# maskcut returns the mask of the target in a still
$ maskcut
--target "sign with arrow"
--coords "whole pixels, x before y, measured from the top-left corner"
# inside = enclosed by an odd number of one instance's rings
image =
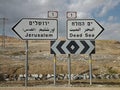
[[[82,41],[78,40],[73,41],[69,40],[63,41],[57,40],[55,41],[51,41],[51,49],[50,53],[53,54],[95,54],[95,41],[86,40]]]
[[[70,40],[81,40],[79,39],[84,40],[94,40],[95,39],[103,32],[104,28],[94,19],[71,19],[67,20],[67,38]]]
[[[42,40],[54,40],[58,38],[58,23],[57,19],[45,19],[41,18],[43,19],[39,18],[24,18],[22,19],[12,28],[15,33],[21,38],[24,40],[37,40],[35,39]]]

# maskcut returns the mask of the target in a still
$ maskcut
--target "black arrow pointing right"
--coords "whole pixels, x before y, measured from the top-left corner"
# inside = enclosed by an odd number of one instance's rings
[[[83,44],[84,48],[81,52],[81,54],[85,54],[90,47],[89,46],[85,41],[79,41]]]

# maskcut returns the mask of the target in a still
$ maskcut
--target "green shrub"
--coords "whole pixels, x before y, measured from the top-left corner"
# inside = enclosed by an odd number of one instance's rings
[[[109,69],[108,67],[108,72],[111,74],[117,74],[117,71],[112,69],[112,67],[110,67]]]

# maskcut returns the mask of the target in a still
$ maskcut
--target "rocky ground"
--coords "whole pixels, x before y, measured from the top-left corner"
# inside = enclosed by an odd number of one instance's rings
[[[25,59],[26,55],[25,50],[25,41],[9,37],[6,37],[6,39],[5,48],[2,47],[2,38],[0,38],[0,73],[1,77],[6,75],[8,78],[5,80],[10,80],[14,81],[14,79],[13,77],[17,76],[24,75],[25,71]],[[106,76],[109,80],[111,75],[112,78],[113,77],[112,75],[118,75],[118,77],[119,77],[120,71],[120,42],[116,41],[108,40],[97,40],[96,43],[96,54],[92,55],[92,62],[93,76],[94,74],[97,78],[97,75],[110,75],[108,76]],[[29,75],[37,74],[38,75],[48,75],[48,74],[52,75],[53,73],[53,63],[54,55],[50,55],[50,41],[46,41],[40,40],[42,41],[37,41],[33,40],[35,41],[29,41]],[[71,55],[71,72],[74,76],[79,74],[80,75],[84,75],[84,74],[88,75],[89,73],[89,56],[87,55]],[[68,72],[67,67],[68,56],[66,55],[57,55],[57,65],[56,70],[58,75],[62,74],[67,75]],[[1,78],[1,82],[5,77]],[[117,80],[119,81],[119,78]]]

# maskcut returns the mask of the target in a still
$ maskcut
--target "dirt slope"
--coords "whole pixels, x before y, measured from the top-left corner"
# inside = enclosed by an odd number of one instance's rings
[[[4,50],[2,47],[2,37],[0,37],[0,73],[5,73],[13,75],[14,74],[21,74],[25,72],[25,63],[24,65],[25,59],[25,41],[11,37],[6,37],[5,41],[6,41],[5,45],[6,47]],[[102,73],[120,73],[120,42],[116,41],[108,40],[97,40],[96,43],[96,54],[91,56],[93,56],[93,73],[97,74]],[[29,73],[45,74],[52,73],[53,73],[53,60],[54,56],[49,54],[50,46],[50,41],[37,40],[31,40],[33,41],[29,41]],[[71,66],[72,66],[71,71],[73,73],[81,73],[88,72],[89,59],[88,55],[71,55],[71,61],[72,59]],[[57,73],[64,73],[64,74],[68,72],[67,69],[67,55],[57,55]]]

